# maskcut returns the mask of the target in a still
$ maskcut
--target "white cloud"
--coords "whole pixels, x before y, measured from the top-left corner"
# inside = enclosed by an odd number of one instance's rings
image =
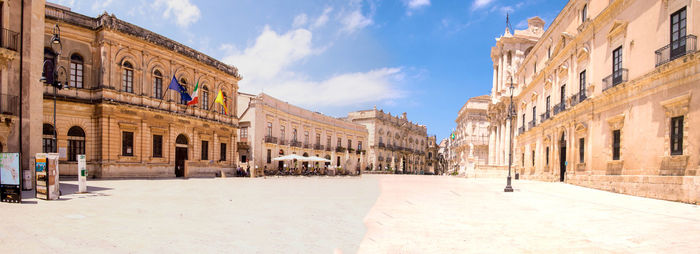
[[[341,17],[340,21],[343,26],[342,31],[346,32],[351,34],[363,28],[373,24],[373,20],[369,17],[363,15],[360,9],[355,10],[350,12]]]
[[[75,8],[75,0],[54,0],[50,1],[50,2],[58,4],[64,6],[72,8]]]
[[[330,13],[333,9],[330,7],[326,7],[328,8],[325,8],[322,14],[322,15],[319,16],[311,26],[312,29],[319,28],[323,26],[328,22]]]
[[[409,9],[419,9],[423,7],[426,7],[430,5],[430,0],[407,0],[409,1],[405,1],[405,3]]]
[[[403,92],[395,86],[403,81],[402,68],[380,68],[364,72],[342,73],[336,74],[326,79],[314,79],[305,73],[292,71],[292,68],[313,56],[323,53],[322,49],[315,48],[312,44],[312,32],[306,29],[294,29],[282,34],[275,32],[266,25],[254,44],[241,51],[233,45],[227,44],[221,46],[220,50],[227,52],[228,56],[222,58],[224,62],[238,67],[244,78],[240,83],[242,91],[256,93],[264,90],[268,94],[302,107],[317,110],[322,107],[326,110],[331,108],[367,106],[372,102],[381,102],[398,98],[404,96]]]
[[[181,27],[187,27],[191,24],[197,21],[200,17],[200,10],[197,6],[193,4],[188,0],[156,0],[153,5],[154,9],[158,10],[164,7],[165,9],[162,16],[167,19],[173,16],[177,25]]]
[[[303,13],[298,15],[294,18],[293,24],[293,28],[294,26],[295,28],[304,26],[307,23],[308,19],[308,18],[306,14]]]
[[[480,9],[481,8],[485,7],[495,0],[475,0],[472,5],[472,10]]]
[[[106,11],[107,7],[114,1],[112,0],[104,0],[102,1],[98,1],[94,2],[92,6],[92,10],[96,12],[105,11]]]

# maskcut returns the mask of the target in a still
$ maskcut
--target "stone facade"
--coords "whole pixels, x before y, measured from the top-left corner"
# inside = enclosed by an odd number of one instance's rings
[[[426,148],[428,147],[427,136],[427,128],[423,125],[419,125],[408,120],[405,112],[400,116],[394,116],[381,110],[374,109],[370,110],[358,111],[349,113],[347,119],[352,122],[365,125],[369,133],[369,166],[371,171],[376,172],[394,172],[420,174],[427,171],[426,156]]]
[[[427,151],[426,164],[426,168],[425,173],[436,174],[440,171],[439,150],[439,147],[436,141],[436,136],[429,136],[427,139]]]
[[[360,173],[367,167],[366,147],[368,143],[368,135],[365,126],[304,109],[287,103],[263,93],[256,95],[239,93],[240,124],[239,161],[241,165],[249,165],[254,176],[262,175],[264,170],[281,169],[286,162],[273,161],[272,159],[286,155],[295,154],[306,157],[315,156],[329,159],[333,162],[326,165],[317,162],[309,166],[334,168],[347,171],[350,175]],[[301,168],[302,162],[297,165],[287,165],[287,167]]]
[[[455,121],[457,125],[455,132],[454,146],[456,159],[455,164],[458,165],[460,175],[474,176],[476,167],[488,164],[489,140],[489,122],[487,118],[487,111],[491,100],[488,94],[471,98],[461,108]]]
[[[235,67],[229,66],[179,43],[106,14],[93,18],[72,12],[68,8],[46,4],[45,21],[43,41],[43,54],[45,59],[57,59],[58,78],[67,87],[56,92],[56,124],[54,128],[54,89],[49,86],[43,87],[43,119],[36,121],[42,124],[43,133],[42,150],[46,152],[58,152],[61,156],[61,175],[75,175],[77,164],[72,157],[76,154],[86,153],[88,169],[92,177],[162,177],[185,176],[214,176],[222,171],[231,174],[235,165],[238,124],[236,105],[238,83],[241,79]],[[176,77],[191,94],[195,85],[199,85],[199,103],[189,107],[181,103],[179,93],[168,89],[172,77]],[[54,26],[57,22],[60,26],[62,49],[57,58],[50,44]],[[211,106],[219,89],[226,95],[228,115],[219,104]],[[54,129],[58,137],[57,144],[52,144]]]
[[[544,21],[537,17],[528,19],[528,28],[524,30],[517,30],[512,33],[507,29],[501,37],[497,39],[497,43],[491,50],[491,56],[493,63],[493,80],[491,96],[491,103],[488,109],[489,128],[488,165],[479,165],[479,170],[483,173],[488,172],[488,175],[500,177],[505,177],[507,174],[507,166],[509,157],[509,151],[511,124],[507,119],[511,96],[517,96],[521,89],[519,86],[514,74],[531,51],[544,32]],[[511,83],[514,88],[511,92]]]
[[[700,7],[697,1],[677,0],[651,1],[616,0],[575,0],[568,3],[522,61],[514,73],[514,79],[517,84],[516,101],[518,116],[515,166],[523,178],[550,181],[562,181],[578,185],[640,196],[693,203],[700,203],[700,162],[698,142],[700,133],[692,128],[700,125],[700,96],[700,56],[697,52],[696,36],[700,27]]]

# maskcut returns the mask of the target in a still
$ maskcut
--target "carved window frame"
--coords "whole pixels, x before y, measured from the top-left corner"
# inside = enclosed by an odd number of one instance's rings
[[[664,156],[667,157],[684,156],[688,155],[689,149],[688,150],[689,138],[689,110],[691,95],[690,91],[688,93],[660,102],[660,104],[664,109],[665,113],[664,126],[665,124],[664,133]],[[671,118],[683,116],[683,135],[682,137],[684,141],[682,145],[682,154],[676,155],[671,155],[671,142],[670,138],[671,128]]]

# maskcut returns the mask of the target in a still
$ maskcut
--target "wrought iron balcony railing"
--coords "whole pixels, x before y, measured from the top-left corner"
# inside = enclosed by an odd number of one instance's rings
[[[536,125],[536,119],[533,119],[533,120],[529,122],[528,127],[528,129],[531,129],[535,127]]]
[[[385,146],[386,145],[382,142],[379,142],[378,145],[380,148],[384,148]]]
[[[384,158],[381,156],[379,156],[378,159],[378,161],[384,161]]]
[[[286,140],[282,138],[280,138],[278,144],[281,145],[288,145],[288,144],[287,140]]]
[[[540,117],[541,122],[544,122],[550,118],[550,111],[548,110],[546,111],[544,112],[546,113],[541,114]]]
[[[345,152],[346,149],[344,148],[346,147],[338,146],[336,148],[336,152]]]
[[[566,102],[564,101],[560,102],[562,103],[556,104],[553,108],[553,116],[558,114],[566,110]]]
[[[264,141],[265,139],[265,143],[277,143],[277,138],[272,136],[265,136]]]
[[[587,100],[586,91],[587,90],[582,90],[572,96],[571,99],[571,105],[572,107],[576,105],[581,102],[583,102],[586,98]]]
[[[695,35],[687,35],[655,51],[656,59],[656,65],[657,67],[685,55],[697,51],[697,39]]]
[[[330,145],[329,145],[325,147],[325,151],[331,151],[332,150]]]
[[[602,80],[603,84],[603,91],[604,91],[620,84],[627,81],[628,77],[628,70],[623,68],[622,68],[617,71],[613,72],[613,73]]]
[[[308,143],[304,143],[303,146],[303,148],[308,149],[312,148],[310,147],[312,146]]]
[[[290,143],[291,146],[294,147],[300,147],[302,146],[302,142],[301,142],[297,140],[292,140]]]
[[[18,51],[19,41],[19,33],[3,28],[2,27],[0,34],[0,47],[15,51]]]
[[[324,146],[320,144],[315,144],[314,146],[314,150],[324,150]]]
[[[19,115],[19,97],[14,95],[1,94],[0,97],[0,114],[9,115],[15,115],[15,116]]]
[[[521,134],[525,132],[525,128],[526,127],[522,126],[518,128],[518,133]]]

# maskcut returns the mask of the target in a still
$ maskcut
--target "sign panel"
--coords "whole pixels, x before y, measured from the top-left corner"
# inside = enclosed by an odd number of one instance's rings
[[[3,202],[21,202],[20,180],[21,176],[20,165],[20,160],[19,153],[0,153],[0,197]]]
[[[78,193],[83,193],[87,192],[87,186],[86,182],[87,176],[86,162],[86,158],[85,155],[81,154],[82,155],[77,155],[78,167],[78,172],[79,188]]]

